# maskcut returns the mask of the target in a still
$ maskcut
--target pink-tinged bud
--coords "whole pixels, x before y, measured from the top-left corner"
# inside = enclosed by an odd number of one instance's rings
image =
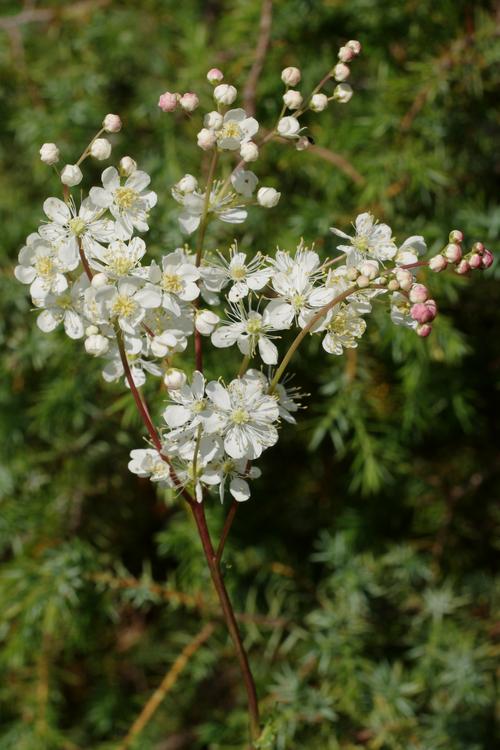
[[[301,78],[301,71],[295,67],[291,66],[282,70],[281,77],[282,81],[288,86],[296,86],[300,82]]]
[[[362,48],[361,43],[357,40],[351,40],[349,41],[348,41],[346,46],[350,48],[356,56],[360,54]]]
[[[432,310],[428,308],[424,302],[414,304],[411,308],[410,313],[411,317],[419,323],[424,324],[429,322],[433,320],[434,316]]]
[[[210,83],[215,84],[219,83],[223,80],[224,76],[221,70],[217,68],[213,68],[208,71],[207,75],[207,79]]]
[[[162,94],[159,98],[158,105],[163,112],[171,112],[175,110],[179,99],[179,94],[173,93],[167,91]]]
[[[446,259],[443,255],[439,254],[440,255],[433,256],[429,261],[429,268],[435,272],[439,272],[447,268],[448,263]]]
[[[106,115],[104,119],[102,124],[105,131],[109,133],[115,133],[120,131],[122,126],[122,122],[120,116],[111,113]]]
[[[350,68],[346,64],[342,63],[338,63],[334,68],[333,72],[335,80],[339,82],[343,82],[349,77],[350,73]]]
[[[470,257],[469,256],[468,261],[470,268],[474,270],[480,268],[482,264],[482,256],[477,253],[472,253]]]
[[[482,258],[482,268],[486,269],[488,268],[493,264],[494,258],[493,254],[489,250],[485,249],[484,254]]]
[[[414,284],[409,291],[409,298],[411,302],[415,303],[424,302],[428,299],[429,293],[427,288],[422,284]]]
[[[458,264],[456,268],[456,273],[460,274],[461,275],[467,274],[470,270],[470,266],[467,260],[463,259]]]
[[[311,143],[311,142],[307,136],[302,136],[296,140],[295,146],[298,151],[301,151],[306,150],[310,147]]]
[[[472,247],[472,251],[477,253],[481,256],[485,250],[484,244],[481,242],[475,242]]]
[[[187,112],[192,112],[198,107],[199,103],[199,98],[195,93],[187,92],[181,96],[179,102],[182,109]]]
[[[341,62],[346,63],[351,61],[355,57],[355,53],[351,48],[347,46],[342,46],[339,50],[338,54],[338,58]]]
[[[412,287],[413,283],[413,275],[409,270],[405,269],[398,269],[394,272],[401,289],[408,291]]]
[[[388,288],[391,292],[399,290],[400,286],[397,280],[395,279],[391,279],[388,284]]]
[[[451,243],[446,246],[444,251],[444,255],[449,261],[453,263],[457,263],[461,260],[462,256],[462,251],[459,245],[455,243]]]
[[[416,331],[417,335],[421,337],[425,337],[429,336],[432,330],[432,326],[429,324],[421,324],[417,326]]]
[[[451,230],[449,236],[449,242],[452,243],[457,243],[459,244],[463,242],[464,236],[462,231],[460,230]]]
[[[428,309],[431,312],[433,320],[436,316],[438,311],[436,301],[432,299],[428,299],[425,304]]]

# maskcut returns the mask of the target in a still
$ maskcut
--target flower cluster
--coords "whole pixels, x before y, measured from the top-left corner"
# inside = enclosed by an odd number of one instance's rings
[[[216,489],[222,501],[226,492],[238,503],[250,498],[250,481],[261,473],[252,463],[277,442],[282,422],[294,423],[301,392],[283,385],[282,378],[295,350],[307,335],[320,337],[324,352],[337,355],[357,346],[366,329],[366,318],[375,303],[387,304],[394,323],[410,327],[423,337],[429,335],[438,307],[426,286],[417,280],[417,271],[426,266],[436,273],[453,264],[458,274],[491,266],[493,254],[477,241],[466,254],[461,231],[453,230],[443,251],[426,262],[422,257],[427,250],[423,236],[413,236],[398,244],[390,227],[364,212],[355,219],[353,235],[335,228],[331,230],[340,240],[337,256],[325,259],[301,240],[295,248],[256,253],[234,241],[226,251],[204,248],[205,231],[210,217],[235,225],[245,221],[250,204],[272,208],[281,196],[273,187],[258,187],[258,177],[244,166],[257,159],[260,147],[255,140],[260,124],[240,108],[229,109],[238,95],[235,86],[223,83],[223,72],[214,68],[207,73],[216,107],[205,114],[196,144],[213,155],[207,179],[185,173],[170,190],[179,206],[178,223],[185,234],[199,233],[195,248],[175,247],[146,261],[147,247],[141,235],[149,229],[149,215],[158,200],[147,175],[129,155],[103,171],[100,186],[93,186],[78,204],[69,189],[82,181],[81,165],[87,157],[108,158],[112,147],[101,133],[117,133],[122,125],[118,115],[106,115],[102,127],[76,162],[62,169],[63,198],[49,197],[42,206],[46,217],[21,250],[15,276],[29,287],[40,330],[50,332],[62,323],[68,337],[83,340],[86,352],[103,360],[103,377],[110,382],[124,377],[133,394],[153,442],[150,447],[133,450],[129,467],[133,473],[184,492],[201,502],[206,492]],[[299,68],[288,67],[281,74],[286,87],[282,112],[269,137],[301,143],[304,138],[299,119],[307,110],[322,111],[331,100],[346,102],[353,92],[344,82],[349,74],[348,64],[361,50],[358,42],[350,41],[340,49],[338,62],[307,99],[295,88],[302,78]],[[241,361],[236,376],[226,384],[221,379],[206,382],[202,367],[202,349],[208,342],[216,349],[232,349]],[[161,377],[170,401],[163,406],[162,428],[155,428],[139,389],[149,376]],[[163,111],[193,113],[200,103],[197,94],[163,93],[158,104]],[[41,146],[41,161],[55,166],[60,156],[56,144],[48,143]],[[217,176],[218,161],[236,154],[239,160],[225,180]],[[321,90],[331,78],[338,83],[331,97]],[[195,362],[189,367],[189,339],[194,338]]]

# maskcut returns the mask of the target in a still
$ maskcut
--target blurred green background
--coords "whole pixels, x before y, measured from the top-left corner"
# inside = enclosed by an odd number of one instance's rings
[[[121,114],[125,129],[113,138],[115,159],[130,153],[150,174],[159,198],[147,240],[154,258],[182,242],[169,187],[186,172],[200,174],[201,152],[192,146],[203,111],[211,107],[205,72],[215,64],[241,89],[254,61],[262,5],[257,1],[86,0],[18,3],[2,0],[0,22],[0,285],[0,750],[118,750],[131,724],[182,648],[211,619],[216,631],[195,655],[131,748],[146,750],[242,750],[247,747],[244,691],[224,627],[220,623],[193,523],[181,503],[127,472],[128,450],[141,445],[143,432],[126,389],[102,382],[99,365],[60,332],[43,336],[36,327],[26,290],[11,275],[24,237],[38,227],[43,199],[60,191],[56,176],[37,159],[44,141],[56,141],[66,162],[75,160],[108,111]],[[311,395],[296,427],[284,428],[279,445],[266,453],[252,500],[239,509],[223,563],[254,668],[265,726],[260,748],[323,750],[491,750],[498,745],[495,699],[499,628],[495,615],[495,558],[498,551],[498,396],[500,297],[497,266],[466,279],[443,273],[428,279],[442,308],[431,337],[425,341],[392,325],[382,304],[372,317],[360,347],[341,358],[326,356],[315,339],[294,359],[295,383]],[[236,234],[243,248],[271,252],[278,245],[293,249],[301,235],[327,257],[336,248],[330,225],[347,229],[357,212],[369,210],[391,225],[398,239],[421,233],[439,251],[451,228],[462,228],[468,240],[498,247],[500,209],[495,202],[499,167],[498,91],[500,52],[497,11],[493,2],[333,0],[278,0],[273,4],[271,41],[257,89],[257,116],[265,127],[273,124],[280,106],[282,67],[301,67],[305,93],[331,68],[340,45],[353,38],[362,41],[363,53],[352,65],[353,100],[307,119],[317,148],[302,154],[285,145],[270,143],[254,167],[259,177],[283,192],[273,213],[254,210]],[[188,121],[161,113],[155,103],[163,90],[199,92],[203,107]],[[210,228],[209,246],[227,248],[235,229],[221,224]],[[220,530],[225,511],[214,498],[207,503],[211,528]],[[101,165],[88,163],[86,186],[97,183]],[[160,414],[164,397],[153,383],[148,392]],[[220,363],[208,361],[208,375],[220,375]]]

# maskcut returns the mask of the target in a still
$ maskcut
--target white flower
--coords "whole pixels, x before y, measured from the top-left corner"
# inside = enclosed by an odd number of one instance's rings
[[[416,329],[418,322],[412,318],[410,313],[411,307],[408,297],[398,292],[394,292],[391,297],[391,319],[394,324],[412,329]]]
[[[300,130],[300,124],[297,118],[291,116],[287,116],[280,119],[277,127],[277,131],[282,137],[289,138],[297,138]]]
[[[232,497],[238,502],[243,502],[249,499],[251,494],[249,485],[247,479],[255,479],[261,476],[261,471],[256,467],[249,467],[246,459],[237,459],[226,458],[214,465],[212,471],[214,471],[218,479],[220,500],[223,502],[227,480],[229,479],[229,491]]]
[[[301,73],[299,69],[291,66],[284,69],[281,74],[281,78],[283,82],[288,86],[295,86],[300,82],[301,78]]]
[[[45,298],[43,302],[44,310],[37,316],[37,326],[45,333],[51,332],[56,329],[62,321],[66,334],[73,339],[79,339],[83,337],[84,333],[84,323],[82,317],[82,292],[88,285],[88,280],[85,274],[82,274],[78,280],[74,283],[70,290],[68,289],[60,294],[55,294],[49,293]]]
[[[318,112],[324,111],[328,105],[328,98],[325,94],[317,93],[312,96],[310,104],[310,107],[313,111]]]
[[[40,149],[40,157],[41,161],[48,165],[52,165],[56,164],[59,160],[59,156],[60,154],[59,149],[56,144],[52,143],[44,143]]]
[[[89,198],[84,199],[78,211],[73,201],[67,204],[54,196],[45,200],[43,210],[50,221],[39,228],[40,236],[58,248],[58,254],[60,259],[74,268],[79,262],[79,241],[87,257],[91,257],[103,249],[99,243],[107,243],[113,239],[115,227],[114,222],[108,219],[102,219],[103,209],[93,204]]]
[[[233,283],[228,295],[229,302],[236,302],[247,296],[250,291],[257,291],[263,288],[268,282],[272,272],[271,268],[264,266],[265,258],[259,253],[247,262],[247,254],[238,251],[236,243],[229,250],[229,261],[220,253],[218,253],[218,260],[214,260],[209,264],[205,264],[201,269],[201,275],[207,289],[212,292],[220,292],[229,282]]]
[[[328,313],[324,321],[316,330],[326,330],[326,334],[322,342],[323,349],[329,353],[338,355],[342,354],[344,348],[357,348],[357,339],[361,337],[366,329],[366,321],[360,316],[356,306],[345,302],[341,302],[333,307]]]
[[[214,90],[214,98],[217,103],[225,105],[231,105],[235,100],[237,95],[237,91],[235,87],[231,85],[225,84],[221,84],[216,86]]]
[[[226,453],[232,458],[253,460],[259,457],[263,451],[277,442],[278,434],[275,424],[280,417],[276,398],[262,393],[261,386],[257,383],[240,378],[232,381],[227,388],[214,381],[207,384],[206,393],[214,409],[214,417],[210,425],[217,433],[222,435]]]
[[[122,125],[121,119],[118,115],[110,113],[106,115],[104,119],[102,124],[103,128],[106,132],[113,133],[120,132]]]
[[[218,315],[209,310],[203,309],[205,310],[197,310],[195,316],[195,327],[197,331],[203,335],[211,335],[220,319]]]
[[[95,158],[99,160],[104,160],[109,158],[112,149],[111,144],[106,138],[98,138],[92,142],[90,149],[90,154]]]
[[[259,149],[257,145],[252,141],[248,141],[241,144],[240,150],[240,155],[242,159],[246,162],[251,162],[257,160],[259,155]]]
[[[103,188],[95,187],[91,188],[89,196],[94,204],[102,208],[108,208],[116,220],[116,231],[118,239],[129,239],[132,235],[134,228],[140,231],[148,231],[148,226],[147,222],[149,210],[157,203],[157,194],[146,189],[150,182],[150,177],[143,171],[135,170],[126,180],[122,187],[119,172],[113,167],[108,167],[102,174]]]
[[[239,198],[233,191],[219,197],[219,191],[222,183],[216,182],[211,190],[208,208],[208,213],[214,213],[221,221],[234,224],[243,222],[247,216],[247,211],[239,202]],[[197,190],[187,194],[182,193],[174,186],[171,191],[174,199],[183,206],[184,210],[178,218],[181,228],[188,234],[193,233],[199,227],[205,204],[205,194]]]
[[[259,129],[259,125],[256,119],[252,117],[248,117],[243,109],[239,108],[230,110],[224,115],[221,127],[216,131],[217,143],[219,148],[225,150],[238,150],[242,144],[250,141]]]
[[[133,237],[128,244],[122,240],[114,240],[106,247],[99,247],[94,249],[93,256],[90,260],[90,265],[94,268],[105,273],[108,278],[115,279],[129,275],[139,265],[142,258],[146,252],[146,246],[143,240],[138,237]]]
[[[353,238],[340,230],[334,228],[330,229],[334,234],[349,240],[351,244],[337,246],[340,251],[347,254],[347,266],[356,265],[366,258],[373,258],[380,261],[390,260],[396,256],[397,248],[392,237],[392,230],[387,224],[378,224],[370,213],[362,213],[356,218],[355,225],[356,232]]]
[[[162,370],[158,365],[143,358],[133,354],[128,357],[129,361],[130,371],[134,383],[137,388],[142,387],[146,380],[146,372],[157,377],[162,376]],[[109,361],[103,369],[102,376],[106,382],[114,382],[124,375],[124,371],[120,356],[116,346],[108,352]],[[127,378],[124,379],[126,387],[131,388]],[[127,350],[127,335],[124,336],[125,347]]]
[[[394,259],[395,265],[409,265],[417,262],[420,256],[424,254],[427,250],[425,240],[423,236],[411,236],[403,242],[404,243],[400,246]]]
[[[165,484],[169,484],[170,470],[169,465],[162,459],[158,451],[151,449],[135,449],[130,452],[131,460],[128,465],[129,470],[140,477],[148,477],[154,482]]]
[[[284,103],[288,109],[296,110],[300,108],[303,102],[302,94],[298,91],[290,89],[283,95],[283,99]]]
[[[257,197],[257,202],[262,206],[268,208],[274,207],[278,204],[281,194],[273,188],[269,187],[263,187],[258,190]]]
[[[60,176],[61,182],[66,185],[70,187],[76,186],[80,183],[83,178],[82,172],[79,166],[75,164],[76,165],[66,165],[63,169]]]
[[[219,348],[227,348],[237,343],[238,347],[242,354],[253,357],[257,348],[264,363],[270,365],[277,364],[278,358],[278,351],[268,334],[273,331],[281,329],[279,318],[276,325],[271,311],[267,307],[263,314],[251,309],[247,311],[242,307],[233,306],[227,316],[234,321],[218,327],[211,336],[212,345]]]
[[[345,103],[349,102],[353,94],[353,90],[349,84],[342,83],[335,87],[334,94],[334,98],[340,103]]]
[[[248,198],[251,197],[258,183],[258,178],[252,171],[240,169],[236,169],[231,175],[231,183],[236,192]]]
[[[163,257],[161,268],[152,264],[150,278],[153,282],[158,284],[162,291],[162,306],[177,316],[181,315],[180,301],[191,302],[199,296],[200,291],[196,282],[200,276],[200,271],[188,258],[182,250],[178,250]]]
[[[174,403],[166,407],[163,413],[163,417],[168,426],[174,430],[181,428],[185,430],[196,427],[203,424],[211,415],[211,411],[205,395],[205,378],[198,370],[193,373],[191,386],[184,384],[180,389],[176,390],[171,393],[171,399]]]
[[[40,238],[39,234],[32,234],[27,239],[27,243],[21,250],[19,254],[19,263],[14,270],[15,277],[23,284],[30,284],[30,293],[35,303],[41,306],[48,293],[61,294],[68,288],[68,282],[62,271],[73,270],[76,266],[69,268],[62,263],[55,250],[50,244]]]
[[[121,329],[132,336],[136,334],[136,330],[145,317],[146,310],[158,307],[161,303],[161,291],[155,286],[151,284],[144,284],[141,279],[131,277],[119,279],[116,286],[105,285],[97,289],[95,295],[96,303],[100,305],[103,318],[107,315],[109,319],[116,320]]]

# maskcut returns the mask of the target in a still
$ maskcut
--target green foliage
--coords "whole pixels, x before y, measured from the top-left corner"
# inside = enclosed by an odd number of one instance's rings
[[[199,122],[161,114],[155,104],[162,90],[199,90],[208,106],[209,87],[201,84],[208,68],[219,64],[229,81],[242,84],[253,62],[260,11],[258,0],[229,0],[214,3],[144,0],[26,3],[24,22],[4,23],[21,5],[5,0],[0,25],[0,209],[1,213],[0,336],[0,750],[117,750],[130,725],[184,647],[209,619],[217,624],[215,632],[191,659],[134,746],[143,750],[242,750],[247,747],[245,698],[231,645],[221,624],[195,529],[180,500],[127,473],[128,451],[140,445],[143,432],[129,392],[102,382],[98,365],[61,334],[39,335],[25,291],[11,276],[18,249],[41,218],[41,200],[59,189],[57,178],[37,160],[42,142],[57,141],[69,162],[79,154],[107,112],[120,112],[126,127],[113,140],[116,157],[131,153],[150,174],[160,196],[148,242],[153,257],[182,242],[168,188],[186,172],[200,173],[200,155],[191,146]],[[425,342],[391,324],[384,310],[378,309],[358,350],[343,359],[327,357],[314,340],[294,358],[295,384],[312,395],[310,407],[267,455],[254,499],[239,509],[224,558],[224,571],[255,670],[264,724],[259,750],[442,750],[489,750],[495,746],[495,585],[492,569],[498,547],[497,372],[500,297],[495,267],[472,280],[434,274],[429,280],[441,307],[434,333]],[[371,210],[391,225],[399,238],[423,232],[432,248],[440,248],[451,228],[461,228],[470,240],[498,241],[500,211],[493,201],[498,167],[496,94],[500,53],[493,3],[459,0],[375,3],[370,0],[278,0],[274,3],[272,40],[258,88],[257,115],[266,126],[275,120],[282,90],[278,72],[286,65],[300,65],[307,91],[329,70],[340,43],[359,37],[364,51],[353,67],[354,99],[308,120],[316,144],[340,155],[345,168],[279,144],[270,144],[255,168],[284,194],[270,221],[254,213],[237,236],[243,248],[270,251],[278,244],[291,248],[301,235],[326,258],[336,247],[329,226],[346,227],[359,210]],[[228,245],[234,226],[208,230],[211,247]],[[226,509],[209,500],[210,528],[220,531]],[[148,394],[159,414],[165,397],[152,385]],[[220,363],[208,361],[208,372],[220,374]]]

